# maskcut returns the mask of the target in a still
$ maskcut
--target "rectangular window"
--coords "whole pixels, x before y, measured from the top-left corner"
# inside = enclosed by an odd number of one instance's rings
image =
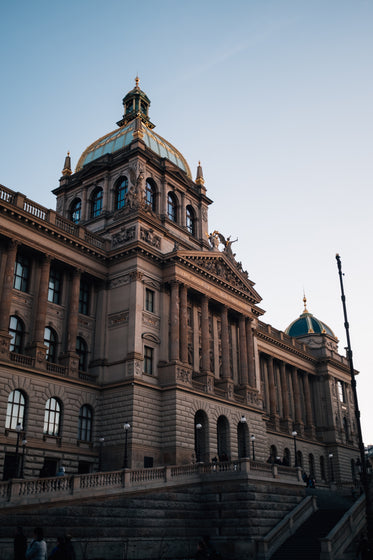
[[[80,286],[79,303],[79,313],[86,315],[90,314],[89,313],[89,294],[90,288],[88,282],[85,280],[81,280]]]
[[[144,348],[144,372],[150,375],[154,374],[153,373],[153,348],[146,346]]]
[[[346,402],[345,399],[345,392],[344,385],[341,381],[337,381],[337,386],[339,399],[342,403]]]
[[[28,258],[21,255],[17,255],[17,258],[15,263],[13,287],[18,290],[25,292],[28,292],[29,283],[30,267],[30,263]]]
[[[48,290],[48,301],[56,304],[60,304],[61,296],[61,274],[57,269],[51,268],[50,272]]]
[[[147,311],[154,312],[154,291],[147,288],[146,291],[145,308]]]

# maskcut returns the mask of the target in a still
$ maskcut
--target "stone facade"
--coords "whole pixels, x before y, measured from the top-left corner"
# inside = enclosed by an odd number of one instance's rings
[[[125,464],[134,468],[212,460],[214,456],[234,458],[249,456],[264,461],[271,455],[302,466],[319,480],[340,480],[352,482],[358,451],[353,400],[347,359],[338,354],[337,339],[329,333],[310,333],[297,339],[262,322],[261,298],[233,251],[235,241],[216,231],[208,233],[208,208],[212,201],[207,197],[201,166],[194,181],[187,164],[179,152],[155,133],[148,117],[149,101],[137,85],[125,98],[125,114],[114,141],[124,144],[117,148],[110,134],[86,149],[73,173],[68,155],[56,193],[56,213],[1,185],[0,189],[0,383],[0,467],[4,478],[54,473],[62,464],[69,473],[119,468]],[[126,105],[141,98],[141,108],[134,114]]]

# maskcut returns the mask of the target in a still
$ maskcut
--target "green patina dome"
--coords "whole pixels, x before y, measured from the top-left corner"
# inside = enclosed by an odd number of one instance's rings
[[[123,98],[124,114],[121,120],[117,122],[119,129],[108,133],[88,146],[81,156],[77,164],[75,171],[79,171],[86,165],[96,160],[106,154],[113,154],[129,145],[136,139],[141,139],[150,150],[157,154],[160,158],[165,158],[174,164],[191,178],[192,178],[188,163],[182,155],[173,145],[153,131],[154,125],[150,122],[148,114],[150,104],[150,100],[146,95],[139,87],[139,81],[136,77],[136,86]]]
[[[306,307],[306,297],[303,298],[304,304],[304,312],[286,328],[285,333],[293,337],[297,337],[304,336],[312,334],[326,334],[335,338],[336,337],[332,330],[324,323],[309,313]]]

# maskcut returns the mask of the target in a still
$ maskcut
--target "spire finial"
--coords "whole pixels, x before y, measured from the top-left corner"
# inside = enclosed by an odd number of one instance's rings
[[[198,163],[197,170],[196,181],[195,181],[197,185],[203,186],[204,184],[204,182],[203,173],[202,168],[200,160]]]
[[[68,150],[67,155],[65,158],[64,167],[62,171],[62,175],[64,176],[68,176],[72,174],[70,153]]]
[[[135,87],[138,88],[139,88],[139,80],[140,82],[138,75],[137,75],[135,79],[135,85],[136,83]]]
[[[305,295],[305,292],[303,296],[304,309],[303,313],[308,313],[307,306],[306,308],[307,299]]]

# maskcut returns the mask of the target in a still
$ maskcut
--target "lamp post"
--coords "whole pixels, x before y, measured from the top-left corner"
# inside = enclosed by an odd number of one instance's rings
[[[292,434],[294,441],[294,465],[297,469],[298,466],[297,453],[297,447],[296,442],[297,432],[295,431],[293,431]]]
[[[16,449],[15,453],[16,457],[15,466],[15,477],[18,478],[19,476],[19,446],[20,438],[22,430],[22,423],[18,422],[15,429],[16,429],[17,434]]]
[[[330,482],[332,482],[334,481],[334,477],[333,460],[333,453],[329,453],[328,457],[329,457],[330,475]]]
[[[349,325],[347,315],[346,300],[344,292],[342,267],[340,255],[338,253],[336,256],[341,292],[341,298],[343,310],[347,344],[347,355],[349,363],[351,382],[351,386],[353,394],[356,423],[361,465],[361,482],[365,495],[365,503],[366,525],[370,551],[373,551],[373,508],[371,492],[371,476],[367,471],[367,467],[365,457],[365,449],[363,441],[358,400],[356,386],[355,372],[353,362],[353,356],[350,339],[349,330]]]
[[[243,415],[242,414],[240,421],[241,426],[242,424],[242,431],[243,439],[242,437],[243,444],[242,449],[244,459],[246,456],[246,433],[245,426],[247,423],[246,417]]]
[[[105,439],[104,437],[100,437],[99,440],[99,446],[100,444],[99,453],[99,460],[98,471],[101,472],[102,468],[102,462],[103,450],[103,446]]]
[[[27,441],[25,438],[22,441],[22,456],[20,474],[20,478],[24,478],[24,467],[25,457]]]
[[[200,432],[202,428],[202,424],[201,423],[197,423],[195,426],[196,442],[196,462],[199,463],[200,461]]]
[[[255,435],[251,435],[252,451],[252,458],[254,462],[255,460]]]
[[[123,428],[125,432],[125,441],[124,458],[123,467],[124,469],[127,468],[128,458],[128,433],[131,427],[131,425],[127,422],[123,424]]]

